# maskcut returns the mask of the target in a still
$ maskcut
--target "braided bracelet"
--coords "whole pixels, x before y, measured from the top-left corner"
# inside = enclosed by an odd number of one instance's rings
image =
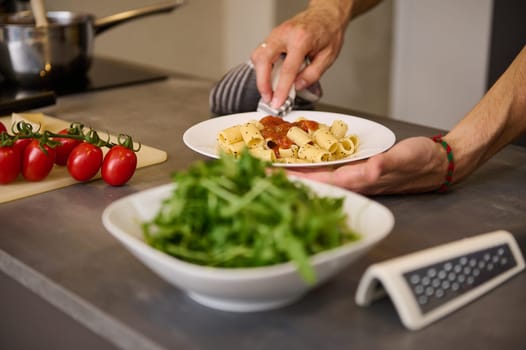
[[[445,192],[451,187],[453,174],[455,168],[455,164],[452,150],[449,144],[444,140],[443,141],[442,135],[437,135],[430,138],[436,143],[440,143],[445,150],[447,155],[448,163],[448,167],[447,172],[444,183],[437,189],[437,192]]]

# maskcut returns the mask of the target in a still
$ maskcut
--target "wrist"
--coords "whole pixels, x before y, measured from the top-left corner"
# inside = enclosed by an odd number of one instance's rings
[[[336,24],[343,31],[346,27],[352,17],[352,10],[354,1],[350,0],[310,0],[308,8],[312,9],[319,13],[323,13],[325,17],[331,17],[331,22]]]
[[[437,147],[439,147],[439,160],[437,164],[439,173],[442,174],[442,181],[438,187],[436,191],[439,192],[445,192],[449,190],[453,183],[453,179],[455,168],[455,159],[453,154],[453,150],[448,142],[441,135],[437,135],[430,138],[437,144]]]

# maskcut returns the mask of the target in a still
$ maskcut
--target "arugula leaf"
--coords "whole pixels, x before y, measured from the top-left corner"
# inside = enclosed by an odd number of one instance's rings
[[[202,265],[233,268],[265,266],[291,261],[295,263],[302,278],[308,283],[314,283],[317,279],[308,257],[358,239],[359,235],[346,226],[346,215],[343,211],[343,198],[319,197],[304,183],[289,180],[281,168],[267,173],[268,164],[252,156],[246,149],[238,159],[223,154],[219,159],[207,162],[201,161],[194,163],[185,171],[173,173],[172,178],[177,185],[171,196],[163,201],[161,208],[155,217],[142,225],[145,241],[153,247],[183,260]]]

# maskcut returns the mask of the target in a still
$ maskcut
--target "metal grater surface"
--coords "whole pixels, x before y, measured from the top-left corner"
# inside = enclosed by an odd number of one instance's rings
[[[406,281],[413,294],[422,313],[426,313],[446,303],[488,281],[496,277],[502,273],[515,267],[517,263],[509,247],[506,243],[497,246],[460,256],[423,267],[403,274]]]

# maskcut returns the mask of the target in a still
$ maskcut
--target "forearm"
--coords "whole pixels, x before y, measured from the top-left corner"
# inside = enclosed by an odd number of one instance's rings
[[[526,45],[506,71],[467,116],[445,136],[445,140],[451,145],[456,159],[456,168],[453,181],[458,182],[470,174],[506,145],[526,131]]]
[[[324,12],[330,15],[330,17],[335,19],[336,23],[343,28],[346,27],[350,20],[366,12],[377,4],[381,2],[381,0],[311,0],[309,3],[309,8]]]

